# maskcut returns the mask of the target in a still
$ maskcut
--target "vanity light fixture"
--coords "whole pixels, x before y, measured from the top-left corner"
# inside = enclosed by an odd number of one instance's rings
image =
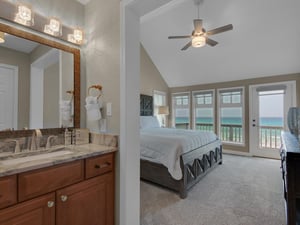
[[[32,11],[28,6],[22,5],[18,5],[17,7],[18,11],[14,19],[14,21],[20,24],[27,26],[33,26],[34,24],[34,20]]]
[[[1,32],[0,30],[0,44],[5,42],[5,41],[4,34],[5,36],[4,32]]]
[[[61,22],[58,19],[54,18],[50,18],[49,23],[44,26],[44,32],[51,35],[56,36],[61,36],[62,34]]]
[[[68,37],[68,41],[69,41],[76,44],[82,44],[83,40],[83,31],[80,29],[74,29],[73,34],[69,34]]]

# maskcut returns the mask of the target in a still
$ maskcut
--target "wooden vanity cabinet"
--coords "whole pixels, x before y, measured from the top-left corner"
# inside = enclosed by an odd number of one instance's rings
[[[23,173],[17,175],[19,199],[19,203],[7,208],[0,210],[0,225],[63,225],[114,225],[114,153],[110,153],[102,155],[46,168]]]
[[[17,186],[16,184],[17,180],[16,175],[12,175],[14,176],[1,177],[0,180],[0,209],[4,208],[17,203]]]
[[[51,193],[42,196],[16,205],[2,210],[0,210],[0,224],[3,225],[55,225],[55,193]]]
[[[63,225],[67,224],[78,225],[92,224],[99,225],[113,225],[114,216],[113,210],[113,206],[114,198],[113,193],[114,185],[112,173],[108,173],[85,181],[57,191],[56,197],[57,207],[56,225]]]

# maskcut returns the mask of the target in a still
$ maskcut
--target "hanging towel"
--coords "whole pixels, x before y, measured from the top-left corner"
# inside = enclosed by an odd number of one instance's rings
[[[86,103],[85,107],[87,111],[87,120],[91,121],[100,120],[102,118],[101,115],[100,108],[102,108],[102,104],[101,101],[99,101],[97,97],[89,96],[85,99]]]
[[[61,101],[60,102],[60,111],[62,120],[70,121],[72,119],[73,111],[72,101],[69,101],[63,100]]]

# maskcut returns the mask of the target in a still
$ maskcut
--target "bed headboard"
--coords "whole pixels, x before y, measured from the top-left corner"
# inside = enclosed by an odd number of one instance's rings
[[[148,95],[145,95],[141,94],[140,97],[140,116],[152,116],[153,114],[153,97]]]

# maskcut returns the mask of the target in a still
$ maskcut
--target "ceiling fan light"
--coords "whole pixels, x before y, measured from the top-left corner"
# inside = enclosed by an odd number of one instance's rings
[[[198,48],[204,46],[206,44],[205,39],[205,37],[201,36],[197,36],[193,38],[192,41],[192,45],[193,47]]]

